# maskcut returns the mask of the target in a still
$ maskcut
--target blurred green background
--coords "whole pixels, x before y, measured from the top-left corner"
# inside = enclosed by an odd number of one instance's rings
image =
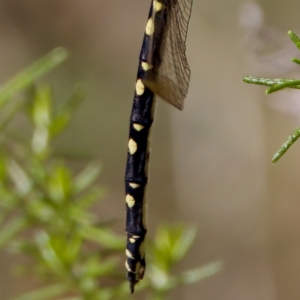
[[[240,80],[247,75],[274,77],[300,77],[290,58],[300,56],[286,34],[289,29],[299,34],[299,1],[231,1],[195,1],[187,41],[187,54],[192,73],[190,88],[184,111],[180,112],[159,100],[152,132],[150,178],[148,189],[149,211],[149,236],[153,234],[158,223],[164,221],[180,221],[198,226],[197,240],[181,268],[189,268],[220,259],[226,264],[221,272],[208,280],[176,290],[171,299],[239,300],[268,299],[300,300],[300,198],[298,143],[273,167],[270,159],[284,140],[300,124],[298,91],[283,91],[265,97],[264,88],[245,84]],[[96,157],[104,164],[100,184],[107,188],[105,203],[99,206],[99,218],[108,216],[117,221],[117,232],[124,233],[124,175],[129,119],[140,48],[150,1],[134,0],[127,1],[113,0],[108,1],[52,0],[39,1],[5,0],[0,2],[0,83],[4,82],[16,73],[57,46],[63,46],[70,50],[71,57],[64,65],[50,74],[46,79],[55,86],[55,93],[64,98],[77,81],[87,83],[88,95],[65,133],[56,142],[57,148],[65,152]],[[10,261],[3,253],[0,258],[0,293],[5,299],[26,288],[27,282],[13,279],[8,272]],[[22,130],[24,125],[21,117],[17,126]]]

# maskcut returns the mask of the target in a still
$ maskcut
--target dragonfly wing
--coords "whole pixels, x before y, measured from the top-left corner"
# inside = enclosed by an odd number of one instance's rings
[[[159,60],[150,71],[146,73],[143,79],[144,84],[155,93],[168,102],[181,110],[183,109],[184,100],[187,94],[190,77],[190,70],[186,56],[186,42],[188,26],[191,13],[192,4],[192,0],[165,0],[163,5],[165,10],[164,35],[159,46]]]

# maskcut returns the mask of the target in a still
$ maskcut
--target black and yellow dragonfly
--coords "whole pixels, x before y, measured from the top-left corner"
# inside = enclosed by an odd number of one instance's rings
[[[148,138],[153,119],[153,115],[156,95],[182,110],[184,101],[188,91],[190,76],[190,69],[185,55],[187,32],[192,6],[192,0],[152,0],[151,6],[141,49],[130,124],[125,182],[126,194],[126,228],[127,236],[126,257],[127,278],[130,283],[130,289],[133,294],[135,284],[143,278],[146,266],[144,241],[147,230],[145,217],[145,189],[147,182],[147,167],[149,160]]]

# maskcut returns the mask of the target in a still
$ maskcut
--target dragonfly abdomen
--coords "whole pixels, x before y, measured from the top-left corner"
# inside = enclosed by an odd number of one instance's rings
[[[191,10],[192,0],[152,0],[148,20],[146,25],[142,47],[140,54],[137,78],[130,122],[126,171],[125,177],[126,199],[126,230],[127,234],[126,257],[127,279],[129,280],[131,292],[133,293],[135,284],[143,278],[146,266],[145,258],[144,243],[146,232],[146,213],[145,190],[147,183],[147,168],[149,159],[148,138],[153,119],[153,113],[155,105],[155,93],[181,110],[187,91],[190,71],[185,56],[185,42],[187,31],[187,27]]]

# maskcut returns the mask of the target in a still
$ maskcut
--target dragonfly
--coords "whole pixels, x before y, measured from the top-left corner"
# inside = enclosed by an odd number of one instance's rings
[[[186,56],[186,41],[193,0],[152,0],[144,35],[139,61],[135,90],[130,122],[126,170],[125,174],[126,230],[127,234],[126,251],[126,260],[125,264],[131,293],[133,293],[136,283],[143,279],[146,267],[145,252],[145,238],[147,231],[145,190],[147,183],[147,170],[149,159],[148,139],[153,119],[154,109],[157,95],[181,111],[188,91],[190,76],[190,70]]]

